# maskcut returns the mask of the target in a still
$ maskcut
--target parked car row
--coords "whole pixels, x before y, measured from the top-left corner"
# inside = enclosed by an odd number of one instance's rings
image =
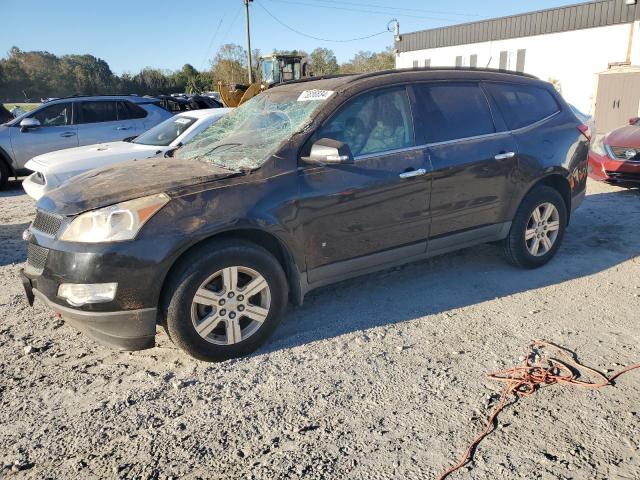
[[[133,95],[113,95],[109,96],[76,96],[50,100],[30,112],[24,113],[0,125],[0,190],[11,176],[20,176],[30,173],[26,163],[32,158],[45,153],[104,142],[118,141],[138,135],[180,111],[191,111],[204,108],[218,108],[223,105],[211,98],[204,96],[195,96],[188,100],[179,100],[186,103],[185,107],[174,108],[162,99],[151,97],[140,97]]]
[[[501,242],[508,261],[522,269],[545,265],[557,252],[570,218],[585,196],[590,132],[551,85],[528,75],[476,69],[417,69],[294,81],[268,89],[193,136],[169,158],[140,158],[175,141],[188,113],[165,122],[170,134],[160,125],[128,144],[108,146],[105,156],[142,148],[145,153],[132,160],[82,174],[47,192],[38,200],[36,217],[26,233],[28,260],[21,277],[28,300],[39,299],[69,322],[100,341],[126,350],[153,347],[157,326],[165,327],[171,340],[195,358],[218,360],[249,354],[268,338],[282,317],[288,302],[298,304],[315,288],[352,277],[485,242]],[[53,167],[38,167],[45,181],[57,174]],[[81,149],[73,151],[81,156],[94,154]],[[75,105],[67,111],[75,119]]]
[[[33,173],[22,182],[25,192],[34,199],[38,199],[49,191],[60,186],[64,182],[91,169],[109,166],[126,160],[143,159],[162,156],[166,153],[180,147],[200,132],[217,121],[231,110],[226,108],[195,110],[178,114],[169,118],[143,133],[137,136],[117,142],[104,143],[55,151],[35,157],[26,163],[25,167]]]

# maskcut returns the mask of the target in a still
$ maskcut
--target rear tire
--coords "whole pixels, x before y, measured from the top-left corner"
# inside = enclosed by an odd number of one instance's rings
[[[10,173],[9,169],[4,161],[2,159],[0,155],[0,190],[4,190],[6,186],[9,179]]]
[[[286,277],[280,264],[266,249],[250,243],[241,241],[222,241],[208,243],[196,249],[181,260],[177,270],[172,274],[162,300],[163,323],[171,340],[190,355],[198,359],[208,361],[220,361],[247,355],[263,344],[276,328],[286,308],[288,291]]]
[[[539,267],[547,263],[556,253],[562,241],[567,223],[567,208],[563,198],[558,191],[548,186],[538,186],[526,195],[519,207],[513,220],[509,234],[503,242],[503,248],[507,261],[516,267],[530,269]]]

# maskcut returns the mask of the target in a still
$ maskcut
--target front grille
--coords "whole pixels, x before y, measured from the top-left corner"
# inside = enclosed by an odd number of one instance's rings
[[[632,162],[640,162],[640,148],[628,147],[610,146],[612,152],[615,158],[620,160]],[[628,158],[627,156],[627,152],[635,152],[635,156]]]
[[[42,210],[38,210],[35,217],[31,227],[32,228],[39,231],[51,236],[55,236],[57,233],[62,223],[62,217]]]
[[[615,171],[605,171],[606,175],[608,176],[611,181],[623,182],[627,182],[640,183],[640,173],[634,173]]]
[[[34,270],[39,273],[43,271],[48,255],[49,249],[48,249],[29,242],[27,250],[27,264]]]

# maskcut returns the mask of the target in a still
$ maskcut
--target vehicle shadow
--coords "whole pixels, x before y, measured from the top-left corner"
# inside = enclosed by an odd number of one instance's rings
[[[6,197],[13,197],[17,196],[26,195],[24,190],[22,188],[22,177],[17,180],[10,179],[7,184],[4,190],[0,190],[0,199]]]
[[[16,263],[23,263],[26,259],[26,246],[22,238],[23,231],[29,226],[29,222],[24,223],[10,224],[2,224],[0,227],[0,266],[8,265]],[[0,221],[7,214],[3,200],[5,198],[23,196],[28,199],[21,185],[22,179],[16,180],[9,180],[4,190],[0,191]]]
[[[24,223],[4,225],[0,226],[0,266],[8,265],[16,263],[21,263],[26,261],[26,245],[22,238],[23,231],[28,228],[29,222]]]
[[[582,206],[574,214],[560,250],[555,258],[546,266],[533,270],[523,270],[512,267],[505,262],[499,247],[492,245],[482,245],[451,254],[343,282],[311,292],[302,307],[290,309],[282,324],[271,339],[257,354],[288,348],[357,331],[411,320],[530,290],[557,284],[570,280],[591,275],[615,266],[640,254],[640,191],[621,191],[589,195]]]

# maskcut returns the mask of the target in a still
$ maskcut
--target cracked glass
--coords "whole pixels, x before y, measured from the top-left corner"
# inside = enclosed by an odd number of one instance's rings
[[[275,90],[264,92],[251,99],[225,116],[220,120],[197,135],[176,152],[175,159],[191,159],[208,163],[234,171],[252,170],[259,167],[287,140],[295,133],[303,131],[328,95],[306,96],[299,91]]]

